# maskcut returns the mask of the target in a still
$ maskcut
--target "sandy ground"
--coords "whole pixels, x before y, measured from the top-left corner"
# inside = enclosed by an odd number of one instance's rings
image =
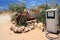
[[[37,28],[26,33],[19,34],[13,33],[10,29],[10,28],[13,24],[10,22],[10,18],[11,19],[9,15],[8,14],[6,15],[0,15],[0,40],[48,40],[45,36],[45,32],[43,32],[38,28]]]

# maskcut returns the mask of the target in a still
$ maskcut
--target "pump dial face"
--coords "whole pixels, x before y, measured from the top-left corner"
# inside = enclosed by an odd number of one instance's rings
[[[48,16],[53,17],[54,15],[54,13],[52,12],[48,12]]]
[[[55,11],[50,11],[48,12],[47,13],[47,18],[55,18]]]

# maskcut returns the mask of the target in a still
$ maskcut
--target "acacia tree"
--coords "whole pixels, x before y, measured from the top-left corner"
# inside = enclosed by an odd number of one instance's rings
[[[13,4],[9,4],[9,10],[13,12],[15,11],[15,5]]]
[[[14,4],[10,3],[12,4],[9,4],[9,10],[11,10],[13,12],[23,12],[23,11],[26,7],[24,3]]]
[[[11,21],[15,21],[16,19],[17,14],[16,16],[16,14],[20,13],[21,14],[25,11],[24,10],[26,7],[24,3],[19,3],[21,4],[10,5],[9,8],[11,11],[16,12],[17,12],[17,13],[13,15]],[[22,16],[19,16],[19,21],[17,25],[26,25],[24,23],[26,22],[27,18],[26,17],[21,15]],[[17,23],[17,22],[16,21],[16,23]]]

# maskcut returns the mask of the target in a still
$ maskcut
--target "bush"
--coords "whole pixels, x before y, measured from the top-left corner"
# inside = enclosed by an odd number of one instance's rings
[[[15,14],[13,15],[12,16],[11,20],[12,22],[17,20],[16,19],[17,14]]]
[[[44,9],[43,12],[42,10],[37,18],[38,21],[45,23],[46,15],[46,11]]]
[[[27,26],[25,25],[27,25],[26,20],[27,22],[27,18],[25,16],[21,15],[19,18],[18,26],[19,25]]]
[[[16,25],[22,26],[20,25],[26,26],[27,25],[26,20],[27,22],[27,18],[25,16],[21,15],[18,17],[20,18],[16,20],[17,13],[16,15],[15,13],[12,17],[11,21],[13,22],[14,20],[17,24],[17,20],[18,20],[18,24]]]

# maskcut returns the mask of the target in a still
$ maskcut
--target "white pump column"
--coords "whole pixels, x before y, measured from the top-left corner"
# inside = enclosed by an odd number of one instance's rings
[[[53,33],[57,33],[58,29],[58,9],[50,9],[46,10],[46,21],[47,31]]]

